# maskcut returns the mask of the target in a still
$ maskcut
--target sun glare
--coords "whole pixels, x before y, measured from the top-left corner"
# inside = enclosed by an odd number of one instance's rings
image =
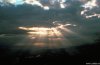
[[[48,36],[52,36],[56,35],[57,36],[61,36],[61,32],[56,29],[58,28],[52,28],[40,27],[28,27],[30,28],[26,27],[19,27],[19,29],[25,30],[29,32],[26,32],[30,35],[35,35]]]
[[[67,29],[67,26],[75,26],[71,24],[62,24],[57,22],[53,22],[53,25],[54,23],[55,27],[17,27],[22,30],[26,30],[26,32],[30,40],[31,39],[33,41],[32,45],[38,47],[45,47],[52,48],[53,47],[54,48],[67,46],[64,44],[68,43],[67,44],[71,43],[67,40],[66,41],[65,35],[63,33],[67,34],[68,33],[74,34],[73,33],[71,30]]]

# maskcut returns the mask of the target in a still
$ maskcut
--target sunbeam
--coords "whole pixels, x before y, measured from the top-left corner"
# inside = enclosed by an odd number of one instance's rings
[[[73,33],[71,34],[75,33],[70,30],[66,28],[65,27],[65,26],[69,26],[73,24],[65,24],[65,25],[58,23],[56,24],[55,22],[55,27],[17,27],[22,30],[26,30],[27,32],[27,34],[30,39],[35,41],[36,42],[32,43],[34,46],[41,47],[55,48],[65,47],[70,44],[69,40],[68,40],[64,37],[64,33],[63,35],[61,30],[63,30],[63,31],[67,33],[65,34],[69,33]]]

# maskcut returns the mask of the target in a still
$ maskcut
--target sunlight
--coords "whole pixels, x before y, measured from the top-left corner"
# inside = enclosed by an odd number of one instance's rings
[[[65,34],[69,33],[68,34],[70,33],[73,34],[75,33],[66,27],[71,26],[77,26],[75,24],[71,24],[67,23],[66,24],[62,24],[58,22],[54,22],[52,23],[56,26],[52,27],[18,27],[19,29],[24,30],[26,31],[27,35],[31,42],[33,46],[38,47],[44,47],[53,48],[64,47],[68,45],[70,45],[70,41],[66,39]]]
[[[57,36],[61,36],[61,32],[56,29],[58,28],[55,28],[51,27],[53,28],[40,27],[19,27],[19,29],[29,31],[27,33],[30,35],[35,35],[48,36],[52,36],[52,37],[56,35]]]

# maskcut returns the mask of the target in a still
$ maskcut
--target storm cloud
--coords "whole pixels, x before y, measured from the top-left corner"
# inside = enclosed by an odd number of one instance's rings
[[[56,22],[64,25],[65,24],[71,24],[75,26],[68,25],[70,26],[66,27],[68,26],[64,27],[66,28],[73,32],[74,33],[61,32],[64,33],[64,38],[65,36],[66,40],[70,40],[71,42],[68,47],[67,45],[66,48],[69,48],[71,46],[78,46],[88,44],[92,44],[98,37],[100,30],[99,31],[100,25],[100,18],[98,16],[94,16],[90,18],[87,19],[86,17],[87,15],[90,16],[92,12],[95,12],[96,15],[100,14],[99,9],[100,11],[100,8],[94,8],[86,12],[85,11],[86,15],[81,15],[82,11],[84,11],[86,9],[85,6],[83,6],[87,1],[84,2],[84,0],[82,1],[78,0],[74,1],[72,0],[67,2],[68,4],[69,2],[68,7],[59,9],[60,8],[52,8],[48,10],[45,10],[39,6],[35,6],[28,4],[17,5],[17,6],[11,4],[6,6],[0,6],[0,39],[1,45],[7,45],[12,46],[12,48],[16,49],[20,48],[22,49],[22,46],[18,47],[16,46],[19,45],[26,45],[23,48],[25,50],[30,48],[35,51],[40,50],[40,48],[37,49],[35,46],[31,47],[29,46],[27,49],[27,45],[31,45],[30,44],[32,42],[27,36],[27,31],[23,30],[21,30],[17,27],[30,27],[34,26],[47,27],[57,27],[52,23],[56,21],[58,21]],[[3,0],[4,3],[12,3],[12,1],[10,0]],[[41,49],[42,50],[46,48]],[[27,44],[28,42],[29,44]],[[14,4],[14,1],[13,2]]]

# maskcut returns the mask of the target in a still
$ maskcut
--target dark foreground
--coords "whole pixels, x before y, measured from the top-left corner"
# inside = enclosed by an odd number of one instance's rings
[[[0,65],[88,65],[85,63],[100,63],[100,52],[99,54],[100,50],[99,51],[100,47],[100,41],[98,41],[94,44],[90,45],[86,45],[77,47],[78,51],[78,53],[76,53],[70,54],[65,51],[65,49],[55,50],[51,50],[53,49],[47,50],[47,51],[40,54],[35,54],[33,55],[31,54],[27,51],[26,51],[22,53],[19,51],[15,53],[9,52],[9,47],[5,46],[6,47],[0,47]]]

